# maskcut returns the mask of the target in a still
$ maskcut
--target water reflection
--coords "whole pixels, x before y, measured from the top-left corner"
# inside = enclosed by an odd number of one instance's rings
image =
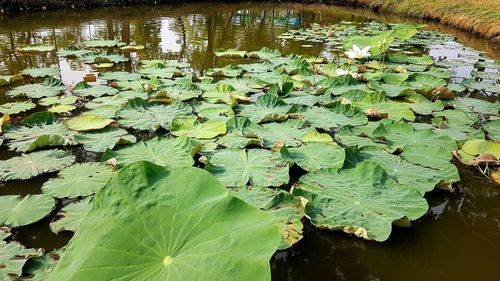
[[[60,59],[53,53],[34,56],[23,56],[15,52],[16,48],[25,44],[40,43],[54,44],[58,50],[91,39],[114,39],[145,46],[145,50],[130,57],[175,59],[190,62],[195,71],[236,62],[222,58],[216,58],[213,54],[218,48],[236,48],[244,50],[257,50],[264,46],[279,49],[283,54],[296,53],[315,56],[334,57],[324,46],[315,43],[311,49],[302,47],[303,42],[286,41],[276,37],[288,29],[297,29],[313,23],[330,24],[342,21],[364,21],[374,19],[398,22],[405,19],[379,16],[368,11],[324,6],[278,5],[249,5],[203,4],[196,5],[157,6],[122,8],[103,8],[94,10],[53,12],[21,15],[13,18],[0,14],[0,74],[14,74],[27,67],[57,66],[62,69],[61,78],[66,85],[73,85],[81,81],[84,74],[92,71],[90,66],[72,60]],[[343,234],[306,227],[305,239],[290,250],[277,253],[272,260],[273,281],[328,280],[496,280],[498,271],[500,228],[500,190],[492,185],[474,170],[461,167],[462,181],[457,192],[452,194],[436,191],[427,196],[431,208],[427,215],[406,229],[397,228],[387,243],[366,242]],[[52,248],[63,245],[67,238],[51,235],[46,220],[30,228],[25,228],[19,232],[18,239],[27,246]],[[17,194],[38,193],[46,177],[39,177],[33,180],[0,184],[0,194]],[[431,55],[467,58],[469,51],[455,42],[430,48]],[[491,56],[500,56],[497,45],[456,32],[459,40],[486,52]],[[471,67],[456,66],[451,69],[455,83],[470,75]],[[99,155],[78,152],[78,161],[95,161]],[[137,66],[135,58],[131,63],[117,66],[117,70],[133,70]],[[0,159],[6,159],[15,155],[3,149],[0,153]],[[1,94],[6,88],[0,90],[0,103],[7,101]],[[443,29],[442,25],[429,25],[434,29]]]

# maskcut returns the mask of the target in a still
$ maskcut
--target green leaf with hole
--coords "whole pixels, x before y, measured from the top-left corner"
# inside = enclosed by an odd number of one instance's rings
[[[408,220],[414,220],[424,215],[428,208],[426,200],[415,190],[405,185],[399,184],[389,177],[382,167],[372,162],[362,162],[350,169],[323,169],[306,175],[300,178],[298,184],[293,187],[292,195],[301,196],[309,200],[306,206],[306,213],[314,226],[334,230],[340,230],[368,240],[385,241],[390,235],[393,222],[403,219]]]

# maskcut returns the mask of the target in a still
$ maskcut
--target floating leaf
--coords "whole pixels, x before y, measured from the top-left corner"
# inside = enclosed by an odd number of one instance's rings
[[[183,117],[181,118],[175,118],[172,122],[171,130],[171,134],[175,136],[182,136],[191,137],[199,139],[211,139],[226,133],[226,121],[224,120],[221,121],[217,120],[208,120],[204,122],[199,122],[196,117]]]
[[[287,192],[283,190],[264,187],[260,187],[244,186],[246,187],[234,188],[228,188],[230,194],[259,209],[264,210],[273,214],[278,218],[278,225],[281,236],[281,242],[278,248],[280,250],[286,249],[294,245],[302,239],[302,231],[303,225],[301,220],[304,216],[304,206],[301,200],[293,197]]]
[[[92,86],[88,84],[85,82],[81,82],[77,84],[73,90],[74,92],[75,93],[81,96],[88,97],[100,97],[106,95],[111,95],[111,96],[116,94],[120,91],[112,87],[104,85],[100,85]]]
[[[23,53],[34,53],[32,54],[39,53],[44,53],[51,52],[55,50],[55,48],[54,46],[39,44],[31,44],[33,45],[28,45],[17,48],[16,51]]]
[[[30,76],[34,78],[45,77],[57,76],[60,75],[61,70],[58,68],[27,68],[22,71],[21,74],[24,75]]]
[[[8,195],[0,196],[0,225],[8,225],[12,227],[17,227],[30,224],[43,218],[49,214],[55,206],[55,202],[53,198],[42,194],[32,195],[31,194],[24,197],[17,195]]]
[[[350,105],[344,105],[339,103],[335,103],[326,107],[310,107],[303,113],[304,119],[314,127],[316,128],[320,128],[325,130],[329,130],[336,127],[348,125],[357,126],[363,125],[367,123],[368,119],[362,112]]]
[[[81,222],[88,214],[92,208],[92,196],[80,201],[71,203],[63,207],[57,214],[55,220],[50,223],[50,228],[53,232],[57,234],[61,232],[66,231],[76,232]]]
[[[27,101],[23,102],[17,102],[7,103],[0,105],[0,113],[5,114],[13,115],[16,114],[30,110],[36,107],[36,105],[30,101]]]
[[[0,240],[0,278],[7,281],[14,280],[21,276],[23,267],[28,260],[29,259],[41,256],[43,253],[42,249],[27,249],[19,243],[12,241],[8,243]]]
[[[102,129],[110,124],[115,121],[111,119],[106,119],[96,115],[83,115],[67,119],[63,122],[66,127],[71,130],[78,131],[89,131],[93,130]]]
[[[258,123],[268,122],[273,121],[282,121],[288,118],[288,114],[293,106],[287,104],[277,97],[270,95],[263,95],[258,97],[255,104],[250,105],[240,106],[241,111],[239,115],[243,117],[248,117],[252,121]]]
[[[218,151],[208,157],[208,162],[205,167],[209,171],[213,174],[223,183],[227,186],[234,187],[246,185],[248,183],[258,186],[279,186],[282,184],[287,183],[289,178],[288,173],[288,166],[285,161],[281,160],[278,154],[274,154],[270,151],[262,149],[253,149],[233,151],[227,149]]]
[[[60,150],[43,150],[45,151],[34,152],[20,156],[11,158],[7,160],[0,161],[0,181],[15,180],[17,179],[22,180],[29,179],[41,174],[58,171],[72,164],[75,159],[72,155],[67,152]]]
[[[292,195],[301,196],[309,200],[306,206],[306,213],[314,226],[335,230],[341,230],[369,240],[384,241],[389,237],[393,222],[402,219],[414,220],[424,215],[428,208],[426,200],[415,190],[407,186],[397,183],[389,177],[382,167],[370,162],[357,163],[356,168],[339,170],[333,169],[323,169],[306,175],[300,178],[299,183],[293,187]]]
[[[60,80],[50,77],[45,80],[42,84],[28,84],[17,87],[7,92],[6,94],[11,97],[25,96],[31,98],[35,98],[35,99],[39,98],[56,96],[65,89],[65,87]]]
[[[212,176],[198,168],[168,169],[145,162],[140,162],[122,169],[119,174],[111,179],[104,191],[94,198],[94,208],[81,223],[78,230],[58,264],[48,280],[89,280],[97,276],[104,281],[117,278],[134,279],[166,280],[175,275],[178,279],[209,280],[267,280],[271,278],[269,260],[276,250],[280,239],[276,224],[275,216],[257,209],[229,195],[226,189]]]
[[[467,165],[475,165],[473,166],[488,164],[498,165],[500,162],[499,160],[500,156],[500,143],[478,139],[468,139],[461,145],[459,151],[458,149],[458,154],[460,161]]]
[[[335,144],[332,144],[311,142],[296,148],[289,148],[283,147],[280,152],[284,160],[286,160],[296,164],[303,169],[307,171],[316,171],[325,168],[340,168],[343,166],[345,157],[345,152],[343,148]]]
[[[136,142],[136,138],[132,135],[128,134],[126,130],[119,128],[105,128],[105,129],[89,132],[82,133],[75,135],[75,141],[79,143],[79,144],[83,144],[83,148],[88,151],[97,152],[104,152],[108,149],[112,149],[118,144],[130,144]]]
[[[197,153],[202,148],[197,144],[196,144],[186,137],[180,137],[175,139],[167,138],[157,138],[144,142],[142,141],[135,144],[124,147],[115,151],[111,150],[107,150],[104,154],[102,160],[105,161],[115,158],[118,166],[122,167],[131,163],[139,161],[149,161],[158,165],[176,168],[187,167],[194,165],[193,155]]]
[[[42,187],[43,192],[57,198],[74,198],[80,196],[87,196],[93,194],[104,187],[109,178],[113,175],[113,168],[100,163],[85,163],[83,164],[77,164],[63,169],[58,173],[57,178],[51,179],[45,182]]]
[[[118,47],[126,45],[126,43],[118,41],[119,40],[88,40],[90,41],[85,41],[81,43],[86,47],[93,48],[105,48]]]

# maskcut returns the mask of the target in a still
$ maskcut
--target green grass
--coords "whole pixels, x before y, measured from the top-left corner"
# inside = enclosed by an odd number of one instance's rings
[[[363,5],[386,12],[390,12],[417,17],[438,20],[446,24],[480,34],[488,38],[500,40],[500,1],[496,0],[349,0],[347,1]]]

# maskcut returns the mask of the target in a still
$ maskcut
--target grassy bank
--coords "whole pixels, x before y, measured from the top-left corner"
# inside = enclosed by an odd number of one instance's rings
[[[347,0],[350,2],[369,7],[378,11],[394,13],[422,18],[431,19],[469,31],[478,33],[497,42],[500,42],[500,1],[496,0]]]

